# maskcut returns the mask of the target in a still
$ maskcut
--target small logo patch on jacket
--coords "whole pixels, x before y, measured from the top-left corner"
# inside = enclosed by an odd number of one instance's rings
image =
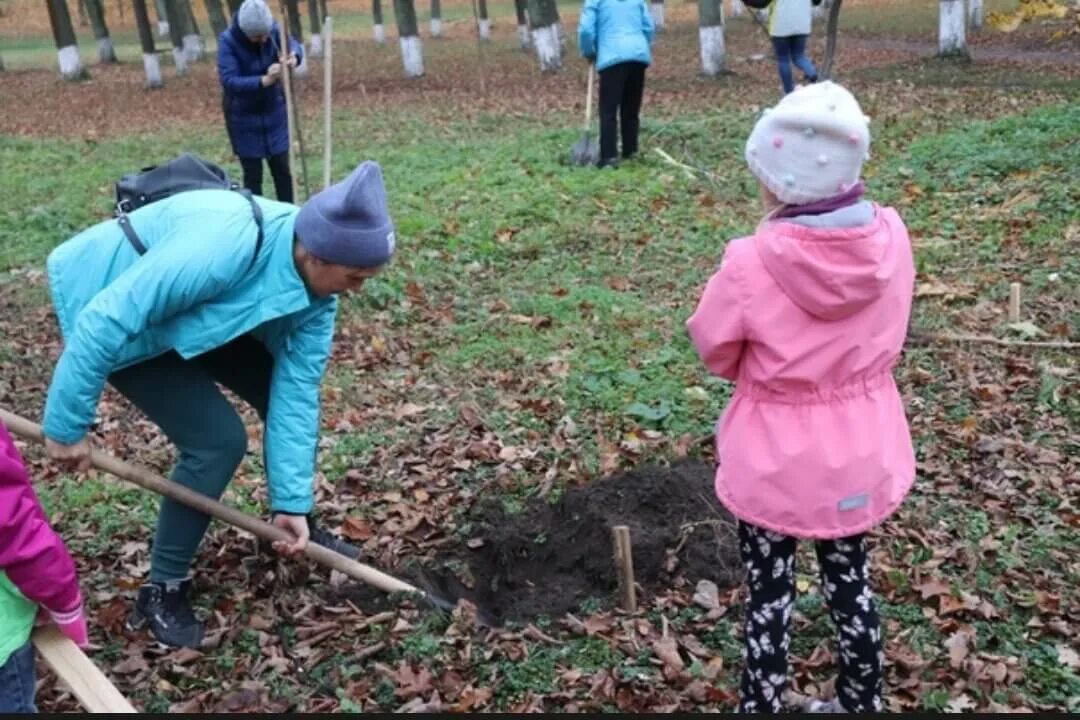
[[[843,499],[838,503],[838,510],[843,511],[848,511],[864,507],[868,502],[869,498],[867,494],[863,493],[858,495],[851,496]]]

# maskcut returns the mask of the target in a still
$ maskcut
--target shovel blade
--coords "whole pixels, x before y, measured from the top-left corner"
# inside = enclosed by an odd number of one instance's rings
[[[599,161],[599,147],[597,141],[586,134],[573,146],[571,153],[571,159],[574,164],[583,166],[588,165],[596,165]]]

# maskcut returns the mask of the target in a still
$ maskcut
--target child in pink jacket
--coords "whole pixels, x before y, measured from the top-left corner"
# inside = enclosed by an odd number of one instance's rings
[[[34,658],[30,637],[35,622],[54,622],[62,632],[83,648],[87,645],[87,631],[75,566],[61,538],[52,530],[31,486],[25,465],[6,428],[0,423],[0,714],[36,712]]]
[[[746,160],[760,184],[766,215],[753,236],[732,240],[687,324],[692,341],[709,372],[735,382],[734,394],[716,429],[718,499],[739,519],[740,544],[750,591],[745,621],[746,661],[741,683],[741,711],[778,712],[787,682],[790,616],[795,596],[794,559],[797,539],[815,540],[825,598],[839,632],[840,670],[835,701],[815,704],[812,710],[864,712],[881,710],[883,656],[880,624],[870,589],[865,533],[895,511],[914,483],[915,459],[905,411],[892,372],[905,340],[913,295],[914,267],[908,232],[895,210],[862,199],[861,169],[870,145],[869,123],[852,94],[833,82],[824,82],[797,89],[759,119],[746,144]]]

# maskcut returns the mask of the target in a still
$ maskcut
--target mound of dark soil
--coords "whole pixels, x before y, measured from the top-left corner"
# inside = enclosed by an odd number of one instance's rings
[[[696,461],[682,461],[670,467],[646,466],[567,490],[556,504],[537,499],[519,513],[508,514],[497,500],[479,506],[471,518],[476,527],[471,537],[484,539],[479,547],[454,549],[450,559],[457,560],[471,580],[461,592],[500,621],[528,620],[542,613],[555,617],[577,610],[581,602],[593,597],[605,606],[613,603],[617,587],[611,527],[624,524],[630,528],[635,576],[646,602],[651,595],[676,587],[692,588],[701,579],[713,580],[721,588],[733,586],[742,580],[734,518],[714,499],[712,466]]]

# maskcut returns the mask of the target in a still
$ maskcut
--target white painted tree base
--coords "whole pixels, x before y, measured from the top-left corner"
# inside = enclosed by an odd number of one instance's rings
[[[943,55],[967,54],[966,40],[966,21],[964,0],[940,0],[939,25],[939,53]]]
[[[308,61],[308,53],[305,53],[302,60],[294,70],[294,75],[297,77],[307,77],[310,73],[310,65]]]
[[[373,36],[376,43],[381,44],[385,44],[386,40],[385,28],[383,24],[375,24],[373,31]]]
[[[164,37],[169,35],[169,26],[168,22],[162,21],[158,21],[157,25],[158,29],[158,33],[159,37]]]
[[[699,28],[699,37],[701,54],[702,70],[706,76],[714,77],[726,71],[726,55],[724,25],[704,27]]]
[[[324,52],[322,38],[321,34],[312,34],[310,40],[310,55],[317,58],[322,57]]]
[[[733,17],[740,17],[745,13],[746,9],[744,5],[741,0],[731,0],[731,13]]]
[[[479,34],[481,39],[485,40],[489,40],[491,36],[490,23],[490,19],[480,19],[479,24]]]
[[[520,46],[522,50],[528,50],[531,46],[531,38],[528,26],[526,25],[518,25],[518,34]]]
[[[189,62],[195,62],[201,58],[203,53],[203,47],[201,37],[195,34],[190,34],[183,37],[183,48]]]
[[[104,37],[97,40],[98,56],[100,62],[105,63],[113,63],[117,61],[112,42],[110,37]]]
[[[984,20],[984,5],[983,0],[969,0],[969,21],[971,28],[977,30],[982,28]]]
[[[665,21],[664,4],[659,2],[651,2],[650,7],[651,13],[654,25],[657,30],[663,29]]]
[[[173,55],[175,69],[177,76],[184,76],[188,74],[189,64],[187,54],[183,48],[176,48],[174,47],[172,51]]]
[[[143,56],[144,69],[147,80],[147,86],[151,88],[159,88],[163,86],[163,82],[158,55],[155,53],[144,53]]]
[[[430,33],[432,37],[440,37],[442,33],[442,23],[441,18],[432,18],[430,21]]]
[[[62,78],[66,80],[76,80],[82,77],[83,71],[80,57],[77,46],[71,45],[59,49],[57,53],[59,70]]]
[[[400,45],[403,64],[406,76],[412,78],[424,75],[422,42],[419,36],[409,36],[400,38]]]
[[[562,49],[557,25],[553,24],[548,26],[536,28],[532,32],[533,41],[542,72],[555,71],[561,67]]]

